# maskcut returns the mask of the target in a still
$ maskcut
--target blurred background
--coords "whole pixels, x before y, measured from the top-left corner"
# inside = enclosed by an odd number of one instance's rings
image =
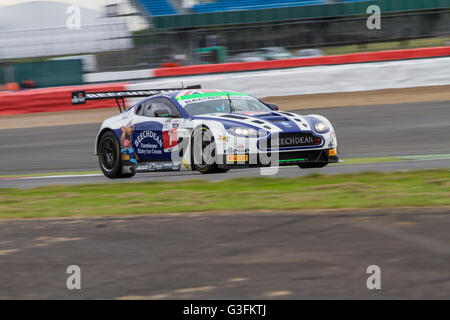
[[[0,243],[0,299],[16,298],[23,299],[82,298],[95,299],[171,299],[412,298],[450,298],[450,123],[450,0],[126,0],[0,0],[0,220]],[[139,173],[128,183],[112,182],[100,172],[94,141],[102,121],[119,113],[113,100],[100,100],[73,106],[70,93],[85,90],[93,92],[170,88],[181,85],[202,84],[202,88],[236,90],[279,105],[281,112],[324,115],[334,126],[339,144],[339,157],[345,162],[318,169],[300,170],[297,166],[280,168],[270,179],[260,179],[263,171],[249,168],[211,175],[192,172]],[[75,263],[83,269],[82,292],[66,290],[66,267]],[[383,269],[383,289],[375,294],[366,287],[367,266],[375,264]],[[377,11],[367,10],[374,4],[381,9],[381,29],[368,28],[368,19]],[[69,220],[14,220],[16,218],[73,217]],[[157,215],[168,211],[181,214]]]
[[[450,42],[450,12],[447,1],[397,0],[391,1],[327,0],[119,0],[37,1],[3,0],[0,4],[0,90],[82,84],[96,81],[86,75],[104,72],[129,71],[203,64],[235,62],[248,62],[345,54],[359,52],[428,47],[447,46]],[[372,4],[380,5],[383,11],[382,26],[381,30],[369,30],[366,26],[367,17],[366,8]],[[123,77],[117,76],[110,81],[121,81]]]

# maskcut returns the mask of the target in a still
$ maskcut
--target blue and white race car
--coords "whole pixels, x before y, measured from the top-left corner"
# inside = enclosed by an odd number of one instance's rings
[[[196,170],[202,173],[212,173],[225,172],[231,169],[240,168],[297,165],[301,168],[320,168],[332,162],[338,162],[336,135],[331,124],[325,117],[318,115],[307,115],[303,116],[289,112],[278,111],[278,106],[262,102],[248,94],[223,90],[202,90],[199,85],[185,88],[180,88],[88,93],[81,91],[72,93],[72,104],[85,103],[89,100],[108,99],[115,99],[122,113],[104,120],[96,138],[95,148],[102,171],[108,178],[121,178],[130,177],[139,172]],[[125,99],[137,97],[147,97],[131,107],[125,109]]]

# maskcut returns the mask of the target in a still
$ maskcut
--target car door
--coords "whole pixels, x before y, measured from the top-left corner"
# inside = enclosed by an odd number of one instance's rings
[[[181,114],[173,103],[166,98],[154,98],[144,101],[141,105],[137,107],[134,117],[134,146],[140,162],[170,161],[173,148],[177,146],[177,131],[178,125],[181,119]]]

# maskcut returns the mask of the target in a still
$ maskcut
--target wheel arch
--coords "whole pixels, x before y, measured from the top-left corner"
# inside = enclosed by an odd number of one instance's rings
[[[103,135],[107,132],[113,132],[114,134],[114,130],[108,127],[104,127],[106,128],[103,128],[98,132],[95,143],[95,155],[99,155],[98,154],[99,143]]]

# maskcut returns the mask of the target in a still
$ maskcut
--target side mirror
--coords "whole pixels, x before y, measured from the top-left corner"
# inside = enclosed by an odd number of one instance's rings
[[[275,111],[279,110],[279,106],[276,104],[270,103],[266,103],[266,105],[270,108]]]

